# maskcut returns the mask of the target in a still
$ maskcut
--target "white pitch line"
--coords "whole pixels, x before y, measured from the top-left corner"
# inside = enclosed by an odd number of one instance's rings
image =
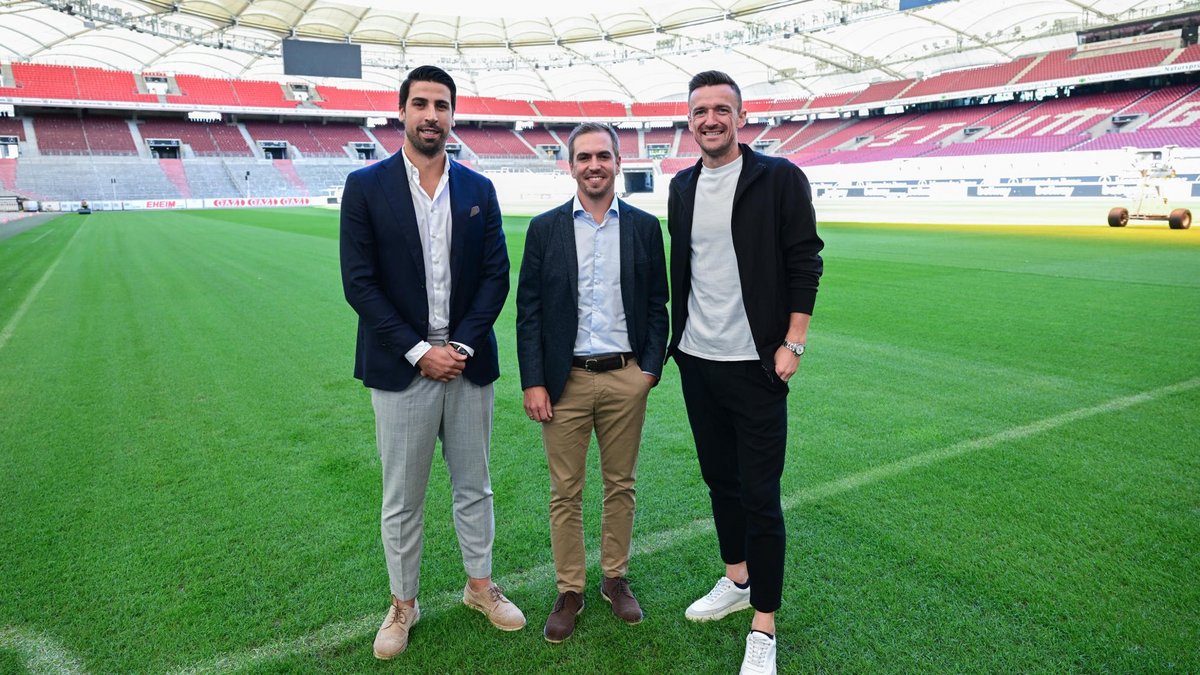
[[[32,287],[24,300],[0,332],[0,351],[4,348],[11,337],[17,325],[40,291],[57,267],[67,251],[83,229],[83,225],[80,225],[53,263],[49,266],[36,284]]]
[[[31,245],[36,243],[46,236],[53,232],[55,230],[52,228],[41,234],[30,242]]]
[[[905,458],[842,478],[795,492],[782,501],[785,510],[862,487],[929,465],[1062,427],[1074,422],[1127,408],[1200,387],[1200,376],[1189,380],[1071,411],[989,435]],[[177,671],[175,675],[196,675],[238,671],[287,656],[333,648],[353,639],[366,639],[376,630],[383,617],[383,608],[378,613],[328,625],[306,636],[271,643],[243,652],[226,655]],[[670,548],[712,531],[712,520],[707,518],[688,523],[676,529],[640,536],[633,544],[631,554],[646,555]],[[537,584],[548,584],[554,579],[554,568],[551,563],[518,573],[505,575],[505,588],[515,589]],[[437,595],[422,604],[422,615],[426,617],[461,603],[461,591],[448,591]],[[598,550],[591,550],[587,557],[589,566],[598,562]]]
[[[0,627],[0,651],[12,650],[23,656],[25,661],[25,667],[33,674],[82,674],[86,672],[81,662],[53,639],[43,633],[20,627]]]

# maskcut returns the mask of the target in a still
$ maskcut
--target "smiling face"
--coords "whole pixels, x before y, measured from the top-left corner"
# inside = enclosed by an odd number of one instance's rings
[[[572,177],[576,179],[581,202],[586,198],[599,202],[609,201],[615,191],[615,179],[620,171],[620,157],[616,154],[610,135],[604,132],[587,132],[579,135],[575,138],[569,163]]]
[[[721,166],[735,159],[739,153],[737,145],[737,130],[746,124],[746,112],[741,107],[740,98],[731,86],[722,84],[695,88],[689,97],[689,108],[688,125],[704,156],[704,165],[712,167]]]
[[[453,125],[453,113],[450,90],[446,85],[427,81],[414,81],[410,86],[408,98],[400,112],[400,119],[405,125],[406,144],[419,153],[428,157],[435,157],[443,151],[450,129]]]

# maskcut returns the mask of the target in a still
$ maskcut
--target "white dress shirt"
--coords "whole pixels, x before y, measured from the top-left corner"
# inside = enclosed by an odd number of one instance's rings
[[[446,154],[441,177],[431,198],[421,186],[419,170],[401,150],[422,245],[428,309],[429,335],[448,334],[451,287],[450,258],[452,224],[450,195],[448,186],[449,170],[449,158]],[[421,341],[405,354],[405,358],[414,365],[433,347],[428,341]],[[469,346],[463,345],[471,356],[474,352]]]

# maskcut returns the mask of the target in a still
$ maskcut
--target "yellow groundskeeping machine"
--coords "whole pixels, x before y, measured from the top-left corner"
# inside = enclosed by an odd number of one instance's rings
[[[1175,145],[1169,145],[1160,149],[1146,150],[1128,147],[1124,150],[1130,155],[1131,169],[1128,198],[1132,201],[1130,207],[1114,207],[1108,213],[1108,224],[1112,227],[1125,227],[1130,220],[1167,221],[1170,229],[1188,229],[1191,225],[1192,216],[1190,210],[1185,208],[1170,209],[1170,201],[1190,196],[1190,183],[1177,176],[1174,166]]]

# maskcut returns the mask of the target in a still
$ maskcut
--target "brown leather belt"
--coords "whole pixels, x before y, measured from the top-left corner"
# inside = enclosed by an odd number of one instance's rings
[[[622,368],[633,358],[633,353],[618,353],[620,354],[599,355],[583,357],[584,356],[577,356],[573,357],[573,367],[582,369],[592,372],[605,372]]]

